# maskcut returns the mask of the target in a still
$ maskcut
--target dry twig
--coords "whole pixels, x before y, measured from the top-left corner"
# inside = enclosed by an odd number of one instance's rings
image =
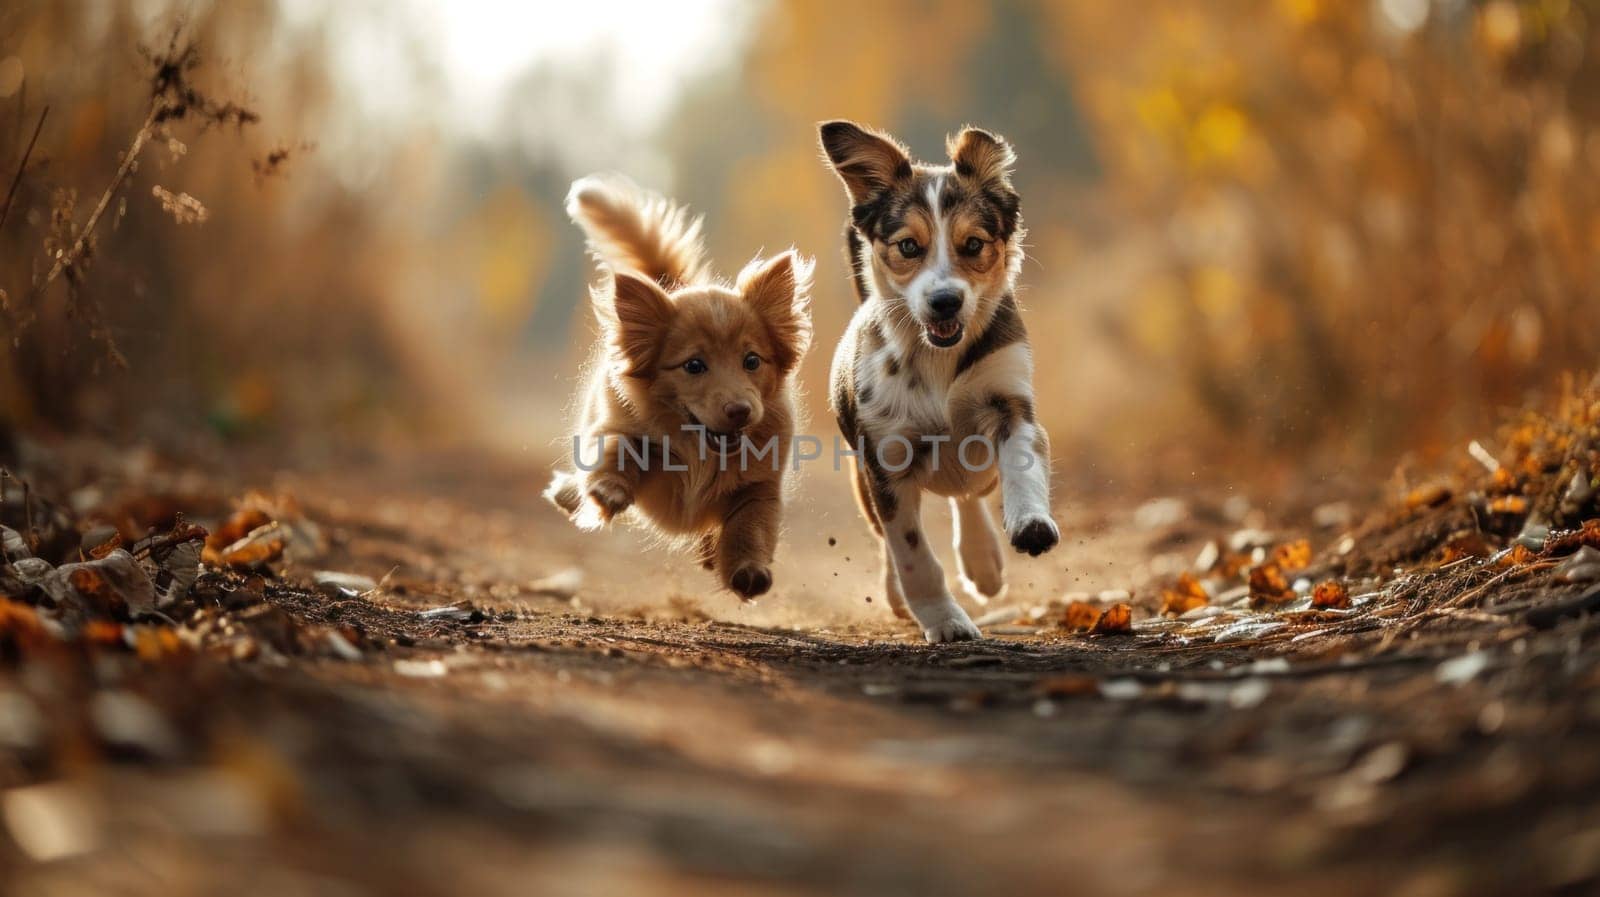
[[[27,146],[19,162],[17,171],[12,180],[7,193],[4,206],[0,208],[0,228],[2,228],[9,215],[14,198],[48,115],[50,106],[46,105],[42,110],[38,121]]]

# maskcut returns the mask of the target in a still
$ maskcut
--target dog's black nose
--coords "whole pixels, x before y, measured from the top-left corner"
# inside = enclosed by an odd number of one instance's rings
[[[750,404],[743,402],[731,402],[724,405],[723,410],[731,425],[736,428],[742,427],[749,422],[752,410]]]
[[[937,320],[946,320],[955,316],[960,310],[962,303],[962,296],[959,290],[949,289],[942,289],[932,293],[929,298],[929,306],[932,313]]]

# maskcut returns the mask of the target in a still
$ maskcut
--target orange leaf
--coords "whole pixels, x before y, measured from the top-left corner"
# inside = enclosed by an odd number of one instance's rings
[[[1312,606],[1320,609],[1335,608],[1348,608],[1350,604],[1350,597],[1346,588],[1343,584],[1337,581],[1330,580],[1317,585],[1313,593]]]
[[[1116,604],[1107,609],[1094,624],[1090,631],[1095,634],[1131,634],[1131,607],[1126,604]]]
[[[246,507],[235,513],[207,537],[201,559],[207,564],[213,566],[224,566],[227,562],[222,555],[225,549],[244,538],[254,530],[271,522],[271,518],[261,509],[254,507]]]
[[[1067,607],[1063,613],[1060,624],[1065,628],[1074,631],[1085,631],[1094,627],[1099,620],[1101,614],[1100,610],[1087,602],[1079,601],[1073,601]]]
[[[1481,534],[1477,532],[1469,532],[1457,536],[1448,541],[1441,552],[1440,565],[1447,565],[1465,558],[1484,558],[1492,554],[1492,550]]]
[[[1272,562],[1285,571],[1295,571],[1303,569],[1310,564],[1312,556],[1309,540],[1302,539],[1278,546],[1273,553]]]
[[[1184,572],[1172,588],[1163,591],[1163,605],[1160,612],[1166,615],[1179,616],[1191,610],[1209,604],[1209,598],[1202,585],[1190,573]]]
[[[1498,562],[1499,566],[1510,567],[1525,565],[1532,562],[1536,557],[1535,553],[1523,545],[1517,544],[1508,553],[1502,556]]]
[[[1582,526],[1575,530],[1567,530],[1552,534],[1545,544],[1546,554],[1560,554],[1575,550],[1580,547],[1587,546],[1600,549],[1600,518],[1594,518],[1584,522]]]
[[[1282,571],[1275,563],[1266,563],[1253,568],[1249,575],[1249,593],[1253,602],[1258,605],[1272,605],[1284,603],[1294,598],[1294,593],[1287,583]]]

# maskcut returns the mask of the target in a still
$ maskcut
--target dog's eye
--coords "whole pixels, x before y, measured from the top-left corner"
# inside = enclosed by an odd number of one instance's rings
[[[761,361],[760,357],[755,352],[748,352],[743,359],[743,366],[746,371],[755,371],[760,367]]]
[[[906,238],[901,240],[896,244],[898,249],[904,258],[911,259],[919,257],[922,253],[922,248],[915,239],[910,238]]]
[[[980,253],[983,249],[984,243],[980,238],[973,236],[967,239],[962,248],[964,254],[970,256],[974,256]]]
[[[707,364],[701,359],[697,357],[688,360],[682,366],[683,370],[692,375],[696,375],[706,373],[708,369]]]

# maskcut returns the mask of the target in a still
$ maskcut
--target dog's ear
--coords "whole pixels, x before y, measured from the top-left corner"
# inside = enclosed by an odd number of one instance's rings
[[[1011,171],[1016,159],[1015,153],[1004,138],[982,129],[967,126],[953,137],[947,139],[947,151],[959,177],[970,178],[980,183],[996,185],[1011,190]]]
[[[865,129],[850,121],[838,120],[819,124],[820,143],[830,164],[843,183],[851,203],[858,206],[866,203],[881,191],[901,179],[909,179],[912,175],[911,162],[907,150],[886,135]]]
[[[774,362],[782,373],[790,372],[809,348],[812,332],[809,299],[814,262],[791,249],[765,261],[758,259],[748,264],[741,272],[736,281],[737,289],[743,299],[766,323],[773,342]]]
[[[1020,198],[1011,183],[1011,172],[1017,156],[1004,138],[982,129],[967,126],[947,141],[947,151],[959,178],[966,179],[979,186],[985,195],[997,208],[1000,230],[996,236],[1008,241],[1020,225]]]
[[[597,288],[593,294],[597,315],[611,345],[628,366],[627,373],[632,376],[640,376],[650,373],[657,364],[662,338],[675,313],[671,300],[661,287],[649,279],[624,271],[613,271],[610,286]]]

